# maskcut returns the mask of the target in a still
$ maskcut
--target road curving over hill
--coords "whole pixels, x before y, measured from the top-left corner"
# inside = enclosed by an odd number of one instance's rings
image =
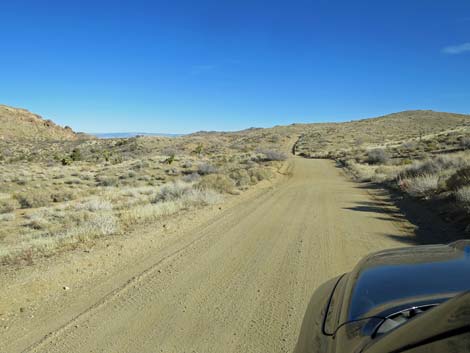
[[[383,208],[388,206],[374,199],[359,184],[349,181],[330,160],[308,160],[295,157],[291,161],[290,175],[274,188],[261,192],[247,201],[224,211],[218,218],[191,233],[186,244],[162,256],[155,254],[154,265],[79,315],[64,326],[28,348],[27,352],[134,352],[138,353],[173,352],[226,352],[289,352],[293,350],[308,301],[315,288],[329,278],[349,270],[362,257],[370,252],[392,247],[405,246],[399,239],[405,232]]]

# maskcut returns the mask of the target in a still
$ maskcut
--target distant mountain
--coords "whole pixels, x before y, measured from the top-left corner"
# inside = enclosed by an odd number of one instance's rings
[[[85,135],[75,133],[69,126],[62,127],[54,123],[53,121],[45,119],[38,115],[30,112],[24,109],[16,108],[4,105],[0,105],[0,140],[75,140],[81,138]]]
[[[102,139],[121,138],[129,138],[137,136],[151,136],[170,137],[175,137],[182,136],[182,134],[173,134],[157,133],[153,133],[131,132],[121,132],[119,133],[95,133],[90,135],[92,135]]]

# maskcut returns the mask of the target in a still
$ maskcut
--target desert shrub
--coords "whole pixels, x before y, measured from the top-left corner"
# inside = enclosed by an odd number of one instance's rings
[[[214,166],[206,163],[198,165],[198,171],[197,169],[198,174],[203,175],[207,175],[217,173],[217,168]]]
[[[447,169],[452,169],[461,168],[466,165],[465,159],[459,156],[443,155],[435,158],[426,160],[422,162],[416,162],[411,165],[401,172],[399,176],[402,178],[414,177],[426,174],[438,174]]]
[[[117,186],[118,184],[118,178],[115,176],[97,176],[96,178],[98,186],[110,187],[111,186]]]
[[[207,175],[202,178],[198,185],[198,188],[203,189],[210,189],[215,190],[221,193],[232,193],[234,190],[234,183],[228,176],[221,174],[210,174],[212,175]]]
[[[167,175],[172,176],[176,176],[180,175],[181,172],[177,169],[175,168],[171,168],[166,170]]]
[[[274,134],[268,138],[268,141],[272,143],[278,143],[282,140],[281,136],[277,134]]]
[[[181,167],[187,169],[192,167],[192,162],[190,161],[184,161],[181,165]]]
[[[407,150],[415,150],[417,146],[417,143],[414,141],[407,141],[402,144],[402,148],[403,148]]]
[[[164,164],[168,164],[170,165],[174,162],[175,158],[175,155],[171,155],[163,161]]]
[[[470,149],[470,137],[468,136],[464,136],[466,137],[462,137],[459,142],[460,146],[464,149]]]
[[[470,184],[470,165],[469,167],[465,167],[458,170],[448,179],[446,185],[447,183],[448,188],[452,190],[456,190],[461,188],[465,186],[469,186]]]
[[[188,182],[188,183],[192,182],[196,182],[200,181],[201,177],[198,173],[193,173],[186,175],[182,177],[182,179],[184,182]]]
[[[439,177],[433,174],[429,174],[407,179],[402,181],[400,186],[410,195],[416,197],[427,197],[431,196],[436,193],[438,189]]]
[[[82,181],[78,178],[69,178],[64,181],[64,184],[71,185],[78,185],[82,183]]]
[[[75,239],[79,241],[84,241],[98,237],[110,235],[118,233],[120,229],[119,220],[111,213],[107,213],[99,212],[89,215],[91,216],[87,217],[82,221],[75,227],[71,227],[65,230],[62,234],[58,234],[57,237],[70,238]]]
[[[287,155],[285,153],[278,151],[272,150],[268,150],[260,149],[262,150],[258,150],[257,152],[263,155],[263,160],[268,161],[283,161],[287,159]]]
[[[30,191],[18,193],[14,195],[15,199],[20,203],[21,208],[35,208],[47,206],[52,201],[51,196],[47,192],[39,191]]]
[[[62,157],[61,163],[63,166],[67,166],[72,164],[73,162],[73,160],[68,156],[63,158]]]
[[[237,186],[242,187],[249,185],[251,181],[250,176],[247,170],[243,169],[239,169],[234,171],[230,174],[230,178],[234,180]]]
[[[179,152],[176,148],[172,147],[165,147],[161,152],[163,156],[174,157],[179,154]]]
[[[35,215],[34,217],[31,217],[30,221],[24,225],[32,229],[39,230],[43,230],[47,229],[50,225],[50,223],[44,218],[39,215]]]
[[[75,207],[76,210],[86,210],[91,212],[104,211],[109,211],[113,209],[112,203],[107,200],[98,197],[94,197],[94,198],[89,199],[76,204]]]
[[[177,200],[181,198],[192,190],[192,186],[190,185],[179,182],[175,182],[164,186],[158,191],[156,195],[151,201],[153,203],[168,201],[173,201]]]
[[[70,159],[73,161],[78,161],[82,160],[82,155],[80,149],[76,148],[75,148],[70,155]]]
[[[203,189],[193,188],[183,196],[182,201],[184,207],[198,206],[202,206],[214,204],[218,203],[223,199],[220,193],[214,190],[210,189]]]
[[[4,214],[9,213],[14,211],[15,209],[20,208],[20,204],[19,204],[18,200],[10,198],[6,198],[8,199],[0,199],[0,214]]]
[[[405,159],[400,160],[400,165],[409,165],[413,164],[413,161],[409,159],[405,158]]]
[[[127,226],[140,223],[147,223],[155,221],[161,218],[173,215],[184,209],[187,209],[196,206],[201,206],[218,203],[221,200],[222,196],[214,190],[206,189],[185,188],[183,193],[181,193],[176,198],[173,193],[173,199],[163,200],[159,202],[138,206],[131,209],[121,214],[121,221]]]
[[[464,186],[456,191],[455,194],[456,199],[461,203],[467,208],[470,208],[470,186]]]
[[[14,213],[5,213],[1,214],[0,212],[0,221],[11,221],[15,220],[16,217]],[[1,235],[0,238],[1,240]]]
[[[64,202],[72,200],[76,198],[76,194],[72,191],[68,190],[62,190],[60,191],[52,192],[51,195],[51,200],[54,202]]]
[[[194,149],[193,153],[198,154],[196,155],[201,155],[203,151],[203,147],[204,148],[202,144],[198,144],[198,146]]]
[[[19,178],[15,178],[14,182],[18,184],[19,185],[25,185],[29,182],[28,181],[27,179],[18,177]]]
[[[127,226],[138,224],[153,222],[157,220],[162,217],[172,215],[181,210],[180,204],[173,201],[169,201],[167,202],[162,202],[144,205],[135,207],[127,211],[122,213],[120,216],[122,223]]]
[[[388,154],[385,150],[380,148],[376,148],[376,149],[369,150],[367,154],[367,160],[369,164],[382,164],[386,163],[389,159],[389,155]]]
[[[253,183],[256,183],[263,180],[268,180],[272,177],[272,173],[270,169],[268,168],[250,168],[248,171],[250,178]]]

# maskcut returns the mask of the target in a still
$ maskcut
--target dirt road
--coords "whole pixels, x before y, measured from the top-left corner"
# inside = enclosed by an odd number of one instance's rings
[[[223,212],[222,216],[191,234],[186,244],[163,255],[155,254],[154,264],[141,274],[101,300],[61,328],[28,348],[27,352],[153,352],[292,352],[307,303],[315,288],[330,277],[349,270],[361,257],[372,251],[405,245],[389,235],[402,235],[403,231],[366,191],[344,177],[331,161],[294,158],[289,176],[274,188],[266,191],[237,206]]]

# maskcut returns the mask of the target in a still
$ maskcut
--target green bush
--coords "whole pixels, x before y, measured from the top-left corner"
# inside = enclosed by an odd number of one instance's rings
[[[82,160],[82,158],[81,151],[77,148],[75,148],[72,152],[70,156],[70,159],[73,161],[78,161]]]
[[[67,166],[72,164],[73,162],[73,160],[69,157],[63,157],[61,161],[62,165]]]

